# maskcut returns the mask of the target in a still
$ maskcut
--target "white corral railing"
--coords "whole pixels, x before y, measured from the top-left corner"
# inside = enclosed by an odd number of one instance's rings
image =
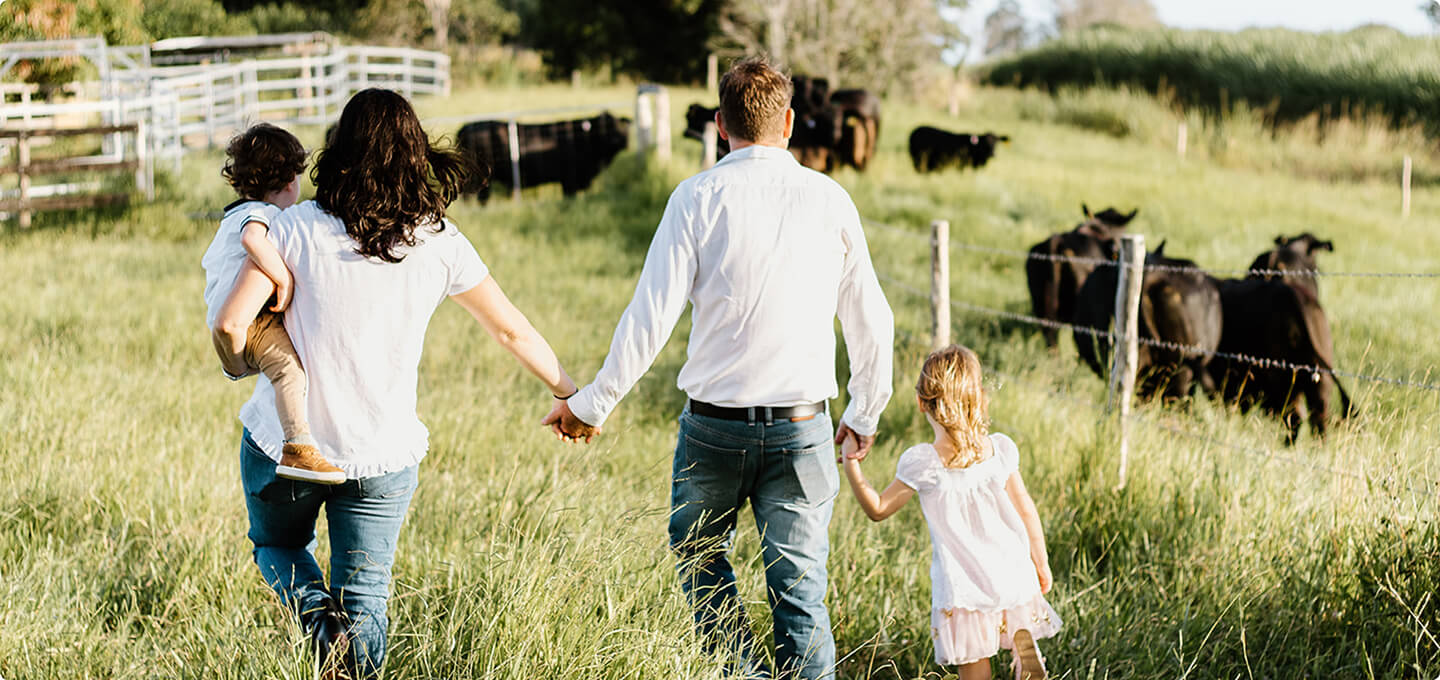
[[[351,94],[367,87],[389,88],[407,95],[448,95],[451,86],[449,57],[442,53],[405,48],[341,45],[328,54],[243,61],[239,63],[174,67],[151,67],[147,48],[107,47],[92,40],[61,44],[33,43],[0,45],[0,64],[7,68],[21,57],[78,55],[80,50],[100,67],[104,81],[100,99],[58,103],[38,102],[27,96],[11,95],[0,106],[0,127],[42,128],[82,124],[120,125],[144,120],[148,127],[153,157],[171,159],[178,170],[179,156],[187,149],[214,147],[242,128],[259,121],[323,125],[333,121]]]

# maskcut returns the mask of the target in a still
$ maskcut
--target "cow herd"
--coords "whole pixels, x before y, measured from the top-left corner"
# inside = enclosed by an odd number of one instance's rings
[[[795,122],[788,148],[801,164],[820,172],[829,173],[838,167],[847,166],[863,172],[876,154],[881,119],[880,98],[864,89],[843,89],[830,91],[828,79],[797,75],[792,77],[793,91],[791,106],[795,113]],[[1009,142],[1009,137],[988,132],[982,134],[954,133],[923,125],[912,131],[909,140],[909,151],[915,171],[923,173],[952,168],[981,168],[994,156],[996,144]],[[714,120],[717,109],[696,103],[687,108],[685,137],[702,141],[705,126]],[[727,154],[730,148],[724,140],[717,140],[716,160]]]
[[[1257,407],[1282,419],[1292,444],[1305,418],[1316,434],[1323,435],[1331,418],[1351,415],[1349,396],[1335,379],[1332,338],[1314,277],[1316,252],[1333,250],[1333,244],[1307,233],[1291,238],[1277,237],[1273,247],[1256,257],[1244,279],[1216,279],[1191,261],[1168,256],[1163,245],[1146,254],[1139,312],[1138,396],[1172,401],[1190,396],[1196,388],[1246,410]],[[1071,230],[1054,234],[1030,248],[1026,274],[1034,315],[1050,323],[1043,330],[1046,345],[1057,346],[1059,328],[1070,325],[1080,358],[1103,378],[1114,343],[1110,334],[1119,275],[1116,259],[1117,242],[1139,210],[1122,213],[1112,208],[1095,213],[1082,205],[1085,220]],[[630,120],[605,113],[585,119],[515,126],[517,140],[510,140],[511,126],[502,120],[469,123],[458,130],[458,148],[492,169],[493,182],[512,186],[517,169],[509,162],[515,153],[521,186],[559,182],[567,196],[585,189],[627,144]],[[793,76],[795,124],[789,147],[800,164],[825,173],[845,165],[863,172],[875,156],[881,120],[879,98],[863,89],[830,90],[826,79]],[[909,136],[909,152],[916,172],[984,166],[1007,136],[947,132],[933,127],[918,127]],[[690,105],[685,136],[700,140],[716,109]],[[729,151],[725,140],[717,139],[717,159]],[[474,188],[483,202],[489,195],[489,186]]]
[[[1334,352],[1329,324],[1318,297],[1315,254],[1322,250],[1333,251],[1333,244],[1307,233],[1291,238],[1277,237],[1273,247],[1257,256],[1244,279],[1217,279],[1191,261],[1166,256],[1164,243],[1145,255],[1138,320],[1139,344],[1137,394],[1142,398],[1180,399],[1191,395],[1195,387],[1246,410],[1256,406],[1280,418],[1287,429],[1286,444],[1293,443],[1306,417],[1314,434],[1323,435],[1331,419],[1352,414],[1350,398],[1334,376]],[[1112,325],[1119,274],[1115,258],[1117,240],[1138,211],[1123,214],[1112,208],[1094,214],[1082,205],[1085,220],[1070,231],[1055,234],[1031,248],[1026,271],[1034,316],[1059,324],[1070,324],[1080,359],[1104,378],[1113,341],[1105,332]],[[1044,330],[1046,344],[1054,349],[1059,338],[1054,326]],[[1332,386],[1339,399],[1338,410],[1333,403]]]
[[[516,140],[510,140],[511,126],[507,121],[491,120],[466,123],[457,133],[457,147],[478,164],[491,169],[491,182],[511,187],[516,180],[525,187],[558,182],[567,197],[588,188],[596,177],[627,145],[631,120],[605,113],[589,118],[514,126]],[[864,89],[842,89],[831,91],[827,79],[798,75],[792,77],[795,122],[788,148],[802,165],[827,174],[844,165],[863,172],[875,157],[881,124],[881,98]],[[983,134],[955,133],[922,125],[911,132],[908,149],[915,171],[924,173],[953,168],[981,168],[994,156],[997,144],[1009,142],[1009,137],[988,132]],[[706,124],[714,120],[717,109],[694,103],[687,109],[685,137],[702,140]],[[483,202],[489,200],[489,184],[470,188]],[[729,144],[717,138],[716,160],[729,153]]]

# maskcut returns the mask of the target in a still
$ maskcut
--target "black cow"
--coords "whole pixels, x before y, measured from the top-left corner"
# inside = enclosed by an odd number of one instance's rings
[[[830,106],[830,95],[828,79],[795,74],[792,78],[793,90],[791,104],[791,108],[796,111],[797,118],[805,116],[815,116],[828,114]]]
[[[1082,210],[1086,220],[1071,231],[1055,234],[1029,249],[1032,256],[1026,263],[1026,275],[1034,316],[1057,322],[1070,322],[1073,318],[1076,298],[1087,277],[1094,271],[1097,265],[1092,262],[1065,260],[1059,258],[1083,258],[1091,260],[1107,260],[1111,258],[1106,246],[1121,233],[1139,211],[1134,209],[1127,215],[1119,213],[1112,207],[1093,215],[1083,203]],[[1058,329],[1046,327],[1041,329],[1048,347],[1055,348],[1058,340]]]
[[[567,197],[589,187],[594,179],[628,143],[629,120],[604,113],[591,118],[540,124],[522,124],[517,126],[521,187],[529,187],[558,181]],[[458,148],[492,169],[492,182],[510,186],[512,182],[508,128],[505,121],[482,121],[465,125],[458,131]],[[489,188],[485,186],[476,193],[482,201],[488,200]]]
[[[718,108],[705,107],[697,103],[692,103],[687,110],[686,118],[687,126],[683,135],[688,138],[703,142],[703,135],[706,124],[714,122]],[[716,160],[724,157],[730,150],[729,140],[719,137],[717,131]]]
[[[830,98],[830,103],[835,110],[838,121],[838,138],[836,142],[837,159],[839,164],[848,165],[862,172],[875,156],[880,126],[880,98],[862,89],[837,90]]]
[[[1006,135],[998,136],[991,132],[981,134],[953,133],[927,126],[915,128],[909,138],[909,152],[916,172],[932,172],[956,166],[962,169],[968,165],[976,169],[983,167],[994,155],[997,142],[1007,142],[1011,139]]]
[[[1216,281],[1202,272],[1149,269],[1152,265],[1198,269],[1192,261],[1165,257],[1163,244],[1146,256],[1137,326],[1139,335],[1136,394],[1144,399],[1161,393],[1167,399],[1179,399],[1190,395],[1196,380],[1209,393],[1215,389],[1208,367],[1221,340],[1222,329],[1221,296]],[[1104,267],[1094,272],[1086,281],[1078,298],[1074,321],[1076,326],[1107,330],[1113,322],[1118,276],[1118,267]],[[1074,338],[1079,354],[1098,376],[1107,377],[1111,338],[1074,330]],[[1147,339],[1182,345],[1188,349],[1157,346],[1146,343]]]
[[[1316,297],[1304,288],[1273,280],[1247,279],[1219,281],[1224,326],[1219,351],[1227,354],[1282,361],[1295,366],[1313,366],[1332,371],[1335,364],[1332,338],[1328,320]],[[1340,399],[1339,418],[1347,417],[1353,413],[1349,396],[1333,375],[1327,372],[1299,371],[1281,367],[1263,367],[1249,361],[1218,357],[1211,362],[1209,369],[1224,398],[1245,410],[1258,405],[1267,413],[1279,416],[1287,429],[1286,444],[1293,444],[1298,435],[1302,419],[1308,417],[1312,432],[1323,437],[1332,414],[1330,387],[1334,386]]]
[[[1250,273],[1246,278],[1273,279],[1281,280],[1291,285],[1305,288],[1314,296],[1318,297],[1318,281],[1314,275],[1284,275],[1261,272],[1274,271],[1297,272],[1315,272],[1317,268],[1315,253],[1322,250],[1334,252],[1332,241],[1322,241],[1308,231],[1292,238],[1287,238],[1282,235],[1275,237],[1275,248],[1258,255],[1250,267]]]

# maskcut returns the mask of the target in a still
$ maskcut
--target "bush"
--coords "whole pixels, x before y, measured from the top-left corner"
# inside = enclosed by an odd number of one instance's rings
[[[1326,119],[1374,113],[1384,114],[1393,125],[1403,126],[1420,120],[1440,131],[1440,57],[1436,39],[1367,29],[1344,34],[1311,34],[1273,29],[1227,33],[1171,30],[1139,31],[1100,28],[1071,34],[988,66],[982,76],[987,83],[1004,86],[1035,87],[1052,90],[1065,86],[1126,85],[1173,97],[1181,104],[1228,114],[1238,102],[1266,112],[1272,123],[1294,122],[1316,113]]]

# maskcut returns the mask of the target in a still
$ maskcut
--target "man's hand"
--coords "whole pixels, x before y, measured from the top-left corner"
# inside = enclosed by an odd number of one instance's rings
[[[269,308],[270,311],[277,313],[283,313],[288,307],[293,297],[293,279],[282,283],[276,283],[273,303]]]
[[[588,443],[601,432],[601,428],[589,425],[575,416],[568,406],[567,401],[556,398],[551,411],[542,419],[541,424],[550,426],[552,430],[560,440],[570,442],[581,440]]]
[[[864,459],[867,455],[876,438],[875,435],[861,435],[852,430],[848,425],[842,421],[835,436],[834,443],[842,446],[843,458],[859,461]],[[845,443],[847,439],[853,439],[854,445],[854,450],[846,451]]]

